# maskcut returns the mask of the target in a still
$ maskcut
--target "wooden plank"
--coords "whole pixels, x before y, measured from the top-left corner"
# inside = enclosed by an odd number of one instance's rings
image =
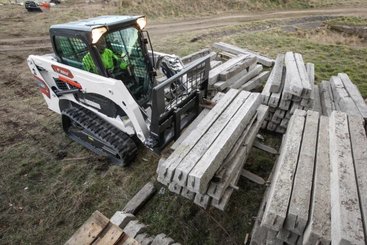
[[[111,223],[109,223],[105,230],[100,235],[98,239],[94,242],[93,241],[93,245],[113,245],[119,241],[124,234],[123,230],[117,226]]]
[[[250,92],[242,91],[225,110],[214,123],[208,131],[206,132],[195,146],[181,161],[174,171],[174,175],[172,181],[183,187],[187,186],[188,176],[191,170],[195,167],[202,157],[211,146],[225,129],[227,125],[246,101],[250,94]],[[189,189],[193,191],[190,187]]]
[[[331,243],[331,236],[330,232],[331,228],[331,219],[330,212],[331,208],[330,197],[330,170],[329,147],[329,121],[328,117],[322,116],[320,118],[320,122],[318,138],[316,160],[313,187],[312,198],[309,223],[306,228],[304,233],[303,242],[304,245],[311,245],[316,244],[319,242],[326,245]]]
[[[302,235],[307,224],[309,215],[309,210],[311,199],[311,192],[313,179],[314,165],[316,153],[316,147],[318,135],[319,113],[314,111],[309,110],[307,113],[301,148],[298,161],[297,168],[294,179],[291,197],[287,216],[284,227],[290,231],[299,235]]]
[[[247,170],[243,169],[241,171],[241,176],[248,179],[249,180],[260,185],[264,185],[266,183],[264,179],[257,175]]]
[[[322,81],[320,85],[320,99],[322,111],[322,114],[326,116],[330,116],[332,111],[335,110],[334,100],[332,96],[330,82],[328,81]]]
[[[244,59],[249,58],[249,55],[239,55],[238,57],[234,58],[231,59],[213,69],[209,71],[209,85],[213,85],[218,79],[220,73],[230,68],[236,64],[237,63],[244,60]]]
[[[260,94],[256,93],[252,93],[226,127],[208,150],[192,170],[189,175],[187,188],[191,190],[200,193],[205,193],[208,187],[210,181],[224,159],[230,151],[241,133],[254,115],[261,102]]]
[[[305,120],[305,111],[297,110],[291,119],[289,124],[285,139],[282,141],[283,146],[276,164],[277,166],[274,176],[274,180],[271,184],[270,196],[269,201],[264,212],[264,216],[261,225],[265,226],[272,230],[279,231],[282,227],[287,214],[287,209],[291,194],[293,181],[300,149],[302,139]]]
[[[248,71],[249,72],[238,80],[236,81],[229,87],[237,89],[239,88],[245,83],[256,76],[263,70],[263,66],[261,65],[255,65],[257,66],[253,69]]]
[[[320,92],[319,87],[318,85],[314,85],[314,89],[313,90],[314,94],[313,98],[314,96],[314,101],[312,109],[314,111],[318,111],[321,115],[322,113],[322,109],[320,97]]]
[[[367,233],[367,174],[366,164],[367,162],[367,139],[366,132],[364,128],[364,118],[357,116],[348,116],[349,130],[350,134],[353,157],[358,189],[361,211],[365,232],[366,235]]]
[[[303,92],[303,86],[301,78],[299,73],[298,68],[296,61],[296,59],[293,52],[287,52],[285,55],[286,76],[286,79],[289,79],[289,93],[296,96],[301,97],[301,96]]]
[[[259,63],[265,66],[270,67],[273,65],[274,62],[275,61],[266,57],[253,52],[233,45],[221,42],[218,43],[214,43],[213,46],[215,48],[223,50],[231,53],[238,54],[242,54],[256,56],[258,60]]]
[[[109,219],[103,215],[103,214],[98,211],[95,211],[88,219],[73,235],[65,244],[66,245],[88,245],[92,243],[105,228],[109,223]]]
[[[344,113],[333,111],[331,115],[329,128],[330,132],[330,142],[331,186],[331,232],[332,244],[365,244],[365,239],[360,208],[359,203],[358,192],[352,154],[347,115]]]
[[[357,107],[358,110],[362,116],[366,121],[367,117],[367,106],[363,98],[358,89],[352,82],[346,73],[340,73],[339,72],[338,77],[340,77],[343,83],[345,88],[349,95],[352,99]]]
[[[189,136],[185,138],[176,150],[170,155],[166,161],[162,161],[158,166],[157,171],[158,175],[157,180],[162,183],[166,185],[171,182],[172,177],[176,168],[180,163],[180,162],[191,150],[201,138],[209,129],[221,114],[232,102],[239,92],[238,90],[231,89],[226,94],[203,119],[197,126],[195,130],[189,134]]]
[[[155,194],[156,190],[153,183],[151,182],[149,182],[143,186],[125,206],[123,209],[124,212],[129,213],[136,214],[143,205]]]
[[[284,65],[284,59],[285,55],[283,54],[278,54],[273,68],[269,77],[268,80],[270,80],[271,85],[270,88],[270,92],[273,93],[279,93],[282,87],[282,80]]]
[[[305,63],[304,63],[302,55],[298,53],[295,53],[294,55],[296,62],[297,66],[303,89],[302,92],[302,98],[310,98],[312,94],[312,91],[313,85],[310,83],[308,74],[306,70]]]
[[[269,74],[270,74],[269,71],[266,71],[262,72],[258,75],[247,82],[243,85],[241,86],[241,90],[252,91],[260,87],[264,81],[268,78]]]
[[[261,143],[257,140],[256,139],[253,145],[255,147],[261,150],[271,154],[276,155],[278,154],[278,151],[272,147],[271,147],[267,145],[265,145]]]

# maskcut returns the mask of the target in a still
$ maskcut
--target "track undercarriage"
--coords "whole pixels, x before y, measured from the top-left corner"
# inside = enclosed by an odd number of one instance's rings
[[[131,162],[137,154],[137,146],[133,139],[128,135],[99,117],[96,114],[89,110],[81,107],[71,107],[62,111],[62,123],[64,131],[69,137],[97,154],[109,158],[113,163],[121,165],[126,165]]]

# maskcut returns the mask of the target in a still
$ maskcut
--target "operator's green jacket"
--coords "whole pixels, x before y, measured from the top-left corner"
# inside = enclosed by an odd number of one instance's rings
[[[122,69],[126,69],[128,65],[126,61],[121,59],[111,50],[107,48],[106,47],[100,55],[103,65],[108,71],[112,71],[115,66],[114,67],[115,62],[120,62],[119,67]],[[88,52],[83,58],[82,63],[83,61],[83,66],[85,70],[95,73],[98,73],[97,68],[92,58],[90,53]]]

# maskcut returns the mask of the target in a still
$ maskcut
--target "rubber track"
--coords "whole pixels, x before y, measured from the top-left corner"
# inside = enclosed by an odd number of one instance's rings
[[[81,107],[72,107],[62,111],[62,114],[68,116],[70,120],[75,122],[92,136],[98,139],[104,143],[108,147],[113,149],[121,158],[119,164],[125,165],[133,161],[137,154],[137,147],[135,143],[128,135],[104,120],[91,111],[85,108]]]

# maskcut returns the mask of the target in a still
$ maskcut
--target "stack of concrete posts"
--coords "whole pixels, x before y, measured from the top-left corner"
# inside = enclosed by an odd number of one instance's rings
[[[276,59],[274,66],[264,87],[262,93],[262,103],[269,106],[269,113],[267,118],[262,127],[262,128],[279,133],[285,133],[290,118],[296,109],[302,109],[306,110],[314,108],[315,87],[314,82],[314,65],[310,63],[305,64],[302,55],[298,53],[288,52],[285,55],[279,54]]]
[[[367,206],[367,139],[364,127],[364,120],[361,116],[348,115],[342,112],[333,111],[329,118],[321,115],[317,112],[311,111],[296,110],[290,120],[287,131],[283,138],[280,154],[272,174],[271,184],[264,196],[252,234],[251,244],[324,244],[366,244]]]
[[[230,89],[182,141],[168,158],[159,162],[157,170],[158,176],[158,181],[168,186],[169,190],[192,200],[197,204],[205,208],[211,205],[223,210],[227,204],[232,193],[236,186],[247,157],[262,123],[266,116],[268,107],[261,105],[261,95],[258,93],[252,93],[234,89]]]
[[[215,65],[209,73],[209,84],[215,91],[223,91],[232,88],[248,91],[252,91],[260,87],[264,81],[265,82],[269,75],[269,71],[263,71],[263,66],[272,66],[274,61],[268,58],[226,43],[215,43],[213,48],[220,49],[219,54],[226,53],[229,59],[223,62],[213,64]]]
[[[336,76],[332,76],[330,81],[322,81],[319,86],[320,98],[321,102],[322,114],[328,116],[335,110],[345,112],[350,115],[358,115],[362,117],[367,121],[367,106],[361,95],[361,94],[356,85],[354,85],[347,74],[343,73],[340,73]]]

